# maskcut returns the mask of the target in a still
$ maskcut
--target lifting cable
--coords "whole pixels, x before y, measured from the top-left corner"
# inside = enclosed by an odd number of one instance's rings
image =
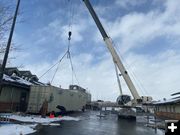
[[[51,83],[51,85],[57,72],[59,68],[59,66],[64,57],[69,53],[67,52],[63,55],[62,60],[61,58],[54,73],[52,78]]]
[[[74,70],[72,59],[70,49],[71,42],[72,30],[72,26],[74,14],[74,8],[72,2],[72,0],[68,0],[69,4],[69,26],[68,39],[68,43],[67,58],[69,59],[71,67],[72,73],[72,85],[74,82],[73,76],[74,76],[79,86],[79,82],[77,78],[76,74]]]
[[[59,66],[59,64],[67,54],[67,50],[65,53],[58,62],[57,62],[52,66],[44,73],[38,78],[40,79],[41,78],[46,74],[54,67],[58,64]]]
[[[75,78],[78,85],[80,85],[79,81],[76,74],[75,69],[74,71],[72,60],[70,55],[70,61],[72,72],[73,73],[72,76],[74,75]]]
[[[72,1],[70,0],[68,0],[69,9],[68,12],[69,10],[68,14],[69,18],[68,16],[69,20],[69,25],[68,23],[69,30],[68,37],[69,35],[68,40],[69,42],[67,51],[65,55],[63,56],[67,55],[67,58],[71,57],[70,56],[70,44],[69,46],[70,42],[72,33],[71,31],[72,27],[72,16],[73,18],[72,9],[73,11],[72,6]],[[59,68],[60,62],[59,63],[56,69],[52,78],[51,83],[51,85],[57,72]]]
[[[68,0],[69,4],[69,22],[68,27],[69,25],[68,40],[68,46],[67,50],[64,55],[63,55],[59,61],[52,66],[44,73],[38,78],[41,78],[42,77],[50,71],[53,67],[57,65],[57,67],[54,73],[52,78],[51,83],[51,85],[57,72],[59,68],[59,66],[61,62],[67,54],[67,58],[69,59],[72,72],[72,85],[73,83],[73,76],[74,76],[79,86],[79,82],[78,80],[75,72],[74,69],[71,55],[70,48],[72,32],[71,33],[72,28],[72,24],[74,13],[73,14],[74,10],[72,5],[72,1],[70,0]]]
[[[74,83],[73,76],[74,76],[79,86],[79,82],[77,78],[76,72],[74,70],[72,59],[70,50],[70,46],[71,42],[69,41],[71,41],[71,37],[72,33],[70,30],[68,33],[69,38],[68,36],[68,46],[67,57],[70,61],[71,68],[72,72],[72,85]]]
[[[112,41],[114,46],[117,51],[119,56],[120,56],[121,59],[125,64],[129,70],[129,74],[130,73],[132,78],[135,82],[137,86],[138,88],[139,86],[139,89],[143,95],[148,95],[149,91],[148,93],[146,89],[144,86],[133,71],[132,67],[128,64],[119,50],[120,50],[119,46],[114,43],[112,39]]]

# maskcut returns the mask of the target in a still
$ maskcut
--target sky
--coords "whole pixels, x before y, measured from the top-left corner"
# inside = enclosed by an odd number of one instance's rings
[[[89,91],[92,95],[93,100],[100,99],[110,101],[115,101],[120,94],[117,83],[114,65],[110,54],[93,20],[84,4],[81,0],[30,0],[21,0],[19,21],[16,26],[14,33],[13,40],[16,45],[20,46],[21,51],[11,52],[10,56],[16,57],[16,59],[12,60],[10,66],[18,66],[23,65],[19,70],[29,70],[39,77],[45,72],[63,56],[67,49],[68,45],[68,31],[72,30],[72,38],[70,42],[70,49],[74,70],[77,76],[77,80],[73,76],[73,84],[78,84]],[[151,96],[156,100],[166,98],[170,98],[171,94],[180,91],[180,31],[180,1],[176,0],[90,0],[106,31],[113,41],[114,45],[138,92],[142,96]],[[57,72],[51,84],[60,87],[67,88],[72,82],[72,73],[69,60],[66,56],[59,65]],[[56,66],[39,80],[46,83],[52,80],[54,74],[58,66]],[[131,94],[127,86],[122,77],[120,78],[124,94]],[[15,6],[16,2],[11,0],[11,4]]]

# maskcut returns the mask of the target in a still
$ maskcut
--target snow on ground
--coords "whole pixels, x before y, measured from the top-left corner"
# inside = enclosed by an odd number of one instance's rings
[[[5,125],[0,125],[0,135],[18,135],[22,134],[23,135],[33,133],[37,131],[35,130],[34,129],[36,125],[36,124],[31,125],[27,125],[13,124],[3,124]]]
[[[59,117],[53,118],[48,118],[50,117],[42,118],[41,116],[35,115],[24,116],[12,114],[0,114],[1,117],[4,117],[15,120],[22,122],[30,122],[34,124],[32,125],[27,124],[22,125],[18,124],[4,124],[0,125],[0,135],[17,135],[24,134],[22,135],[33,133],[37,131],[33,129],[37,126],[37,122],[39,124],[53,126],[60,126],[60,124],[58,123],[53,123],[51,122],[65,121],[79,121],[80,119],[75,117],[65,116],[58,118]]]
[[[26,122],[39,123],[43,124],[48,123],[46,124],[53,122],[60,121],[64,121],[62,120],[67,121],[79,121],[80,119],[76,117],[64,116],[60,118],[57,117],[53,118],[45,117],[47,118],[42,118],[42,117],[37,115],[23,116],[11,114],[11,115],[8,116],[8,118],[23,122]]]
[[[66,116],[64,116],[60,118],[56,117],[57,118],[48,118],[50,117],[43,118],[40,116],[23,116],[15,115],[11,115],[9,118],[23,122],[27,122],[42,123],[49,123],[58,121],[67,120],[79,121],[79,118],[72,117]]]

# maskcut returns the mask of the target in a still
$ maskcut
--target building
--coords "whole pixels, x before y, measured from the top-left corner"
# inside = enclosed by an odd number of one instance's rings
[[[84,109],[84,108],[88,102],[91,102],[91,94],[89,93],[83,88],[77,85],[71,85],[70,84],[69,89],[65,89],[53,86],[39,82],[39,80],[36,75],[34,75],[29,71],[23,71],[19,70],[15,67],[10,67],[5,69],[5,73],[3,77],[2,85],[3,87],[1,91],[0,92],[0,112],[18,112],[16,111],[22,112],[39,113],[46,101],[46,104],[48,104],[48,107],[46,107],[48,112],[55,111],[60,111],[59,107],[60,109],[64,108],[65,111],[75,111],[79,110]]]
[[[77,85],[70,85],[68,89],[64,89],[59,87],[51,86],[37,86],[33,85],[35,86],[31,86],[31,90],[29,98],[29,102],[27,112],[32,113],[40,113],[43,107],[44,108],[46,108],[46,112],[49,113],[53,111],[56,112],[65,113],[63,112],[78,111],[85,109],[87,103],[91,102],[91,95],[83,88]],[[43,106],[46,102],[46,106],[44,107]]]
[[[20,71],[15,67],[9,67],[5,69],[5,73],[3,76],[2,86],[3,86],[2,90],[0,92],[0,112],[9,112],[18,111],[25,112],[27,108],[29,98],[30,86],[33,85],[46,85],[40,82],[39,83],[37,76],[30,73],[32,72],[28,71]]]
[[[160,101],[153,103],[154,109],[154,113],[155,111],[156,116],[161,117],[165,119],[176,119],[180,120],[180,97],[175,97],[171,99],[166,100],[168,99],[164,99],[163,101]],[[176,93],[171,95],[174,96],[180,93]]]

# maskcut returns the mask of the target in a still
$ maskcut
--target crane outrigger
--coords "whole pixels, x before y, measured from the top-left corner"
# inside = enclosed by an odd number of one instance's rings
[[[118,68],[126,83],[134,99],[129,102],[124,104],[129,106],[136,107],[138,105],[142,105],[144,103],[148,103],[152,101],[152,97],[148,96],[140,96],[137,91],[129,75],[122,62],[115,49],[113,45],[113,43],[111,39],[107,34],[97,15],[92,6],[89,0],[83,0],[83,1],[88,9],[98,28],[108,49],[112,56],[113,61],[115,65],[115,69],[116,67]],[[122,90],[120,88],[120,93],[122,94]],[[118,71],[116,71],[116,74],[118,74]],[[120,82],[118,82],[119,84],[120,86]],[[124,96],[123,95],[119,95],[122,96]]]

